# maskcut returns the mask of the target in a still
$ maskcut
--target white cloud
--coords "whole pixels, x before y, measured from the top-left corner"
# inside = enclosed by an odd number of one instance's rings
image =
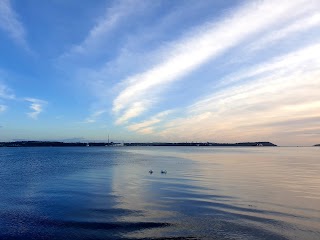
[[[259,76],[265,76],[268,74],[277,74],[277,76],[284,75],[288,75],[292,73],[297,71],[302,72],[307,72],[319,68],[320,64],[320,58],[318,57],[320,53],[320,44],[312,44],[312,45],[304,47],[279,57],[275,57],[274,59],[269,59],[267,63],[262,64],[253,66],[253,67],[236,72],[226,77],[220,81],[219,85],[223,86],[231,83],[234,84],[237,82]]]
[[[37,119],[39,114],[43,111],[44,107],[47,103],[46,101],[40,99],[32,98],[25,98],[24,100],[30,103],[29,109],[30,108],[31,110],[32,111],[26,114],[31,118],[36,120]]]
[[[255,75],[250,81],[220,91],[211,95],[205,97],[187,108],[186,112],[186,116],[169,122],[163,126],[164,130],[159,133],[162,137],[170,139],[177,139],[179,135],[184,139],[193,139],[213,141],[254,141],[266,139],[275,141],[279,143],[295,143],[301,141],[311,144],[316,138],[312,138],[301,140],[304,138],[302,133],[317,132],[320,115],[319,109],[320,105],[320,61],[316,61],[319,54],[319,46],[315,45],[312,47],[305,48],[305,53],[311,53],[313,48],[313,54],[310,56],[315,60],[312,68],[298,68],[299,64],[291,66],[290,61],[292,55],[287,55],[288,65],[284,65],[280,62],[276,60],[267,64],[255,66],[251,69],[268,69],[264,66],[279,66],[270,68],[268,72],[263,75]],[[306,59],[297,57],[303,67]],[[284,61],[286,57],[281,57]],[[282,74],[282,72],[287,72],[287,74]],[[249,75],[252,76],[249,69]]]
[[[26,32],[23,25],[19,20],[18,16],[14,10],[12,8],[10,0],[1,0],[0,3],[0,27],[3,31],[7,32],[12,39],[18,44],[25,48],[25,49],[29,49],[26,41]]]
[[[144,122],[136,123],[132,124],[128,126],[128,129],[132,131],[138,131],[145,128],[152,126],[162,121],[158,118],[151,118],[151,119],[143,121]]]
[[[193,16],[195,11],[200,12],[219,4],[211,2],[201,1],[194,2],[191,9],[189,2],[181,2],[178,8],[174,8],[174,11],[165,11],[153,21],[147,22],[144,21],[146,17],[149,19],[153,12],[158,14],[159,8],[168,3],[157,1],[136,1],[126,7],[133,9],[128,10],[126,16],[112,28],[116,30],[121,28],[124,21],[127,26],[130,21],[130,30],[125,32],[125,35],[121,34],[121,43],[111,50],[109,42],[118,42],[113,39],[118,37],[116,32],[108,32],[104,35],[96,36],[96,40],[99,44],[88,45],[85,52],[94,56],[95,61],[100,53],[116,51],[116,55],[110,59],[106,59],[102,66],[98,64],[87,68],[78,69],[75,79],[79,82],[80,81],[90,88],[94,96],[98,98],[100,102],[110,101],[110,96],[122,88],[121,84],[115,87],[113,85],[118,83],[119,79],[123,79],[132,74],[141,72],[156,64],[165,57],[166,44],[156,44],[156,47],[149,47],[160,41],[163,43],[167,38],[171,39],[176,36],[167,33],[176,30],[179,25],[190,19],[190,15]],[[190,29],[194,27],[194,23],[186,29]],[[107,15],[100,19],[107,19]],[[121,5],[118,0],[116,3]],[[79,59],[84,59],[89,60],[83,57]],[[133,14],[129,13],[136,12]]]
[[[209,60],[218,56],[223,52],[238,44],[257,33],[261,32],[274,25],[291,20],[311,9],[316,5],[320,5],[315,1],[261,1],[250,3],[238,10],[233,14],[228,16],[223,20],[215,24],[208,24],[204,27],[192,33],[185,38],[171,45],[160,54],[169,56],[164,61],[146,71],[136,75],[129,77],[120,84],[125,86],[113,102],[113,110],[118,116],[117,124],[122,124],[148,110],[156,101],[163,89],[173,82],[180,79]],[[144,106],[135,109],[137,105]]]
[[[164,118],[173,112],[173,110],[165,110],[167,111],[163,111],[153,116],[147,120],[137,123],[130,124],[127,128],[131,131],[140,132],[138,133],[148,134],[153,133],[154,127],[151,126],[155,126],[153,125],[160,123]]]
[[[279,30],[274,31],[270,34],[268,33],[267,35],[250,45],[246,51],[255,51],[265,47],[273,43],[293,35],[299,33],[306,31],[312,28],[319,27],[320,25],[320,16],[319,9],[316,9],[316,13],[307,14],[307,16],[303,16],[297,20],[287,26],[287,25]]]
[[[141,113],[145,111],[147,103],[145,102],[135,102],[129,107],[131,108],[127,109],[121,117],[117,119],[116,124],[118,125],[122,124],[127,123],[128,120],[135,117],[140,115]]]
[[[254,66],[239,73],[233,74],[234,79],[230,78],[231,83],[239,80],[240,84],[205,97],[189,107],[189,111],[194,114],[195,113],[210,111],[217,113],[223,112],[223,109],[231,109],[235,112],[240,112],[248,107],[251,108],[256,105],[257,110],[261,109],[262,103],[273,103],[266,105],[274,107],[285,106],[288,104],[296,109],[299,109],[297,104],[308,104],[304,107],[309,106],[310,101],[317,102],[320,94],[320,89],[318,88],[320,81],[317,75],[320,68],[320,61],[318,57],[320,53],[320,44],[314,44],[284,56],[275,58],[267,63]],[[241,80],[250,78],[250,80],[241,83]]]

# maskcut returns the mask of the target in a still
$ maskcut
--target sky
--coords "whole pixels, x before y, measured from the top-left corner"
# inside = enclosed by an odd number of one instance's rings
[[[320,143],[320,1],[316,0],[248,0],[160,0],[156,1],[142,0],[92,0],[88,1],[68,0],[37,1],[0,0],[0,141],[32,140],[87,141],[106,141],[109,133],[111,141],[170,142],[224,142],[269,141],[282,146],[305,146]]]

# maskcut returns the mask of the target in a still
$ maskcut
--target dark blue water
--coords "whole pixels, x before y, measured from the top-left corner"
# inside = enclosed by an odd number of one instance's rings
[[[320,148],[228,148],[174,147],[83,147],[73,148],[0,148],[0,239],[232,239],[320,239]],[[167,174],[160,174],[161,169],[167,170]],[[149,169],[153,169],[154,173],[149,175]]]

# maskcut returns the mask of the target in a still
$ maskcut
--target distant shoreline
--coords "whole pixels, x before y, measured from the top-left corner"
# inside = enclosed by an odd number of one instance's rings
[[[15,141],[13,142],[0,142],[0,147],[77,147],[108,146],[112,147],[129,146],[220,146],[243,147],[249,147],[247,146],[253,147],[257,146],[262,147],[276,147],[276,145],[270,142],[251,142],[229,143],[225,143],[203,142],[179,142],[175,143],[169,142],[161,142],[141,143],[137,142],[131,143],[99,142],[67,142],[45,141]]]

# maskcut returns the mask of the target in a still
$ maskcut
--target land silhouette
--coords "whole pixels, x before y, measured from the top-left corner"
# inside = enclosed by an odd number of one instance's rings
[[[15,141],[11,142],[0,142],[0,147],[91,147],[96,146],[94,147],[103,146],[228,146],[239,147],[244,146],[242,147],[255,146],[264,146],[268,147],[273,146],[273,147],[278,146],[270,142],[250,142],[230,143],[226,143],[204,142],[149,142],[145,143],[141,142],[119,143],[115,142],[70,142],[48,141]]]

